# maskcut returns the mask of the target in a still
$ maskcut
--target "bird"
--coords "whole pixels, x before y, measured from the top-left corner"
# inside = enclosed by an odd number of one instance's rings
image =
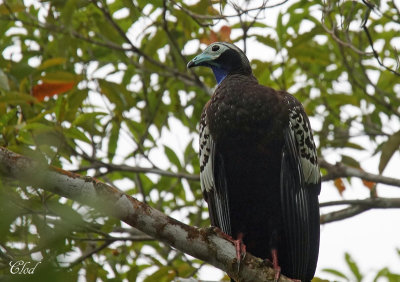
[[[301,103],[292,95],[284,91],[261,85],[253,74],[250,62],[243,51],[234,44],[225,42],[214,42],[187,64],[188,68],[203,66],[212,68],[217,84],[211,98],[204,107],[199,121],[199,142],[200,182],[203,195],[208,205],[211,225],[217,227],[235,241],[240,240],[243,246],[236,245],[237,251],[249,253],[272,263],[278,281],[281,274],[296,280],[310,281],[315,273],[319,252],[320,224],[318,196],[321,188],[321,176],[317,160],[317,153],[309,120]]]

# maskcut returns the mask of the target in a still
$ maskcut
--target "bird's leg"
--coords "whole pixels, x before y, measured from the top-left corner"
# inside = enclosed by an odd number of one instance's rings
[[[223,232],[220,228],[216,227],[210,227],[211,230],[215,233],[226,239],[234,244],[236,252],[236,258],[238,262],[238,269],[239,271],[241,261],[245,258],[246,254],[246,247],[242,240],[243,238],[243,233],[239,233],[236,240],[231,236]]]
[[[276,249],[272,249],[271,252],[272,257],[272,261],[273,267],[275,271],[275,274],[274,281],[278,282],[281,273],[281,269],[278,263],[278,256],[277,251]]]
[[[272,258],[272,262],[270,260],[268,259],[265,260],[269,263],[269,266],[272,264],[272,266],[275,271],[274,282],[278,282],[280,277],[281,272],[281,268],[278,263],[278,256],[277,251],[276,249],[272,249],[271,252]],[[301,280],[288,278],[292,281],[295,282],[301,282]]]
[[[244,243],[243,242],[243,233],[240,232],[238,235],[236,240],[233,240],[234,246],[235,244],[236,253],[236,257],[240,265],[240,261],[244,259],[246,255],[246,247]]]

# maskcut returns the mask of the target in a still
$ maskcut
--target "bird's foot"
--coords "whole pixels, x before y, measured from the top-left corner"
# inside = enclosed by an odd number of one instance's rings
[[[244,245],[242,238],[243,240],[243,233],[239,233],[237,239],[235,240],[233,240],[234,246],[235,244],[236,253],[236,257],[237,259],[239,264],[245,258],[246,254],[246,248],[245,243]]]
[[[277,251],[276,249],[272,249],[271,253],[272,257],[272,261],[268,259],[264,260],[270,268],[272,266],[275,272],[274,278],[274,282],[278,282],[280,278],[281,272],[281,268],[278,263],[278,258]],[[296,282],[301,282],[301,280],[289,278],[291,281]]]
[[[243,261],[246,255],[246,247],[242,240],[243,238],[243,234],[241,233],[238,234],[237,239],[233,239],[233,237],[223,232],[220,228],[214,226],[207,229],[211,230],[210,231],[231,242],[234,244],[236,252],[236,257],[238,264],[238,270],[239,272],[241,260],[242,261]]]
[[[275,271],[275,275],[274,280],[276,282],[279,280],[281,272],[281,268],[278,263],[278,256],[277,251],[276,249],[272,249],[271,253],[272,257],[272,264]]]

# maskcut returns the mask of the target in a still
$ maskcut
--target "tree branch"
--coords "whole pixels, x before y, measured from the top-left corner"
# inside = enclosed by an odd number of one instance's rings
[[[320,224],[328,223],[345,219],[349,218],[374,208],[377,209],[400,208],[400,198],[385,198],[380,197],[376,198],[370,198],[359,200],[349,200],[333,201],[324,203],[320,203],[320,208],[325,207],[337,205],[352,205],[344,209],[321,215],[320,218]]]
[[[319,158],[319,166],[327,170],[327,174],[322,177],[322,182],[333,180],[342,177],[356,177],[364,180],[388,185],[400,187],[400,179],[393,178],[366,172],[359,169],[347,166],[341,163],[332,164],[328,162],[323,158]],[[150,167],[150,168],[134,166],[122,165],[106,163],[93,159],[89,159],[94,163],[89,167],[83,167],[73,171],[74,172],[78,172],[92,168],[98,169],[102,167],[106,168],[110,171],[123,171],[137,173],[151,173],[163,176],[179,178],[183,178],[192,181],[200,181],[199,175],[180,172],[173,172]]]
[[[400,206],[400,198],[391,198],[378,197],[374,198],[370,198],[358,200],[346,200],[334,201],[322,203],[320,203],[320,207],[325,207],[339,205],[358,205],[373,208],[399,208]]]
[[[341,220],[357,215],[370,209],[370,207],[366,206],[359,206],[355,205],[357,206],[353,206],[337,211],[336,211],[326,214],[320,216],[320,223],[323,224]]]
[[[203,229],[189,226],[165,215],[159,211],[112,187],[89,177],[85,177],[43,164],[0,147],[0,174],[32,186],[41,188],[64,197],[77,201],[97,209],[108,215],[112,215],[152,237],[165,243],[181,251],[206,262],[226,272],[237,281],[274,281],[275,272],[269,263],[247,253],[245,259],[241,262],[239,272],[236,257],[236,252],[233,243],[224,238],[213,228]],[[292,281],[281,274],[280,281]]]
[[[368,181],[400,187],[400,179],[393,178],[375,174],[372,174],[359,169],[353,167],[347,166],[341,163],[336,163],[335,165],[331,164],[322,158],[320,158],[319,163],[320,167],[326,169],[328,173],[322,177],[322,181],[327,181],[342,177],[357,177],[362,179]]]
[[[78,169],[73,171],[74,172],[85,171],[90,168],[98,169],[99,168],[106,168],[110,171],[121,171],[137,173],[150,173],[159,175],[164,176],[177,178],[181,179],[182,178],[189,180],[196,181],[200,181],[199,175],[179,172],[173,172],[156,168],[150,168],[134,166],[130,166],[122,164],[118,165],[118,164],[105,163],[95,159],[89,159],[94,163],[87,167],[82,167]]]

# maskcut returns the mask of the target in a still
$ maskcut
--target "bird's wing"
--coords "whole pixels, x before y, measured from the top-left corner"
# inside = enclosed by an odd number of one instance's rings
[[[231,230],[227,186],[225,179],[225,171],[222,157],[217,152],[216,145],[211,136],[207,124],[207,120],[206,111],[204,110],[201,117],[200,124],[200,139],[199,137],[200,145],[199,151],[200,165],[200,181],[203,194],[208,204],[211,222],[212,225],[221,228],[223,232],[230,234]]]
[[[284,144],[282,153],[281,174],[281,198],[285,240],[289,251],[288,258],[292,267],[292,276],[307,280],[310,280],[314,274],[318,256],[319,242],[319,214],[318,195],[320,191],[320,174],[317,159],[316,151],[309,121],[301,104],[292,96],[287,94],[286,101],[288,105],[289,113],[289,123],[284,130]]]

